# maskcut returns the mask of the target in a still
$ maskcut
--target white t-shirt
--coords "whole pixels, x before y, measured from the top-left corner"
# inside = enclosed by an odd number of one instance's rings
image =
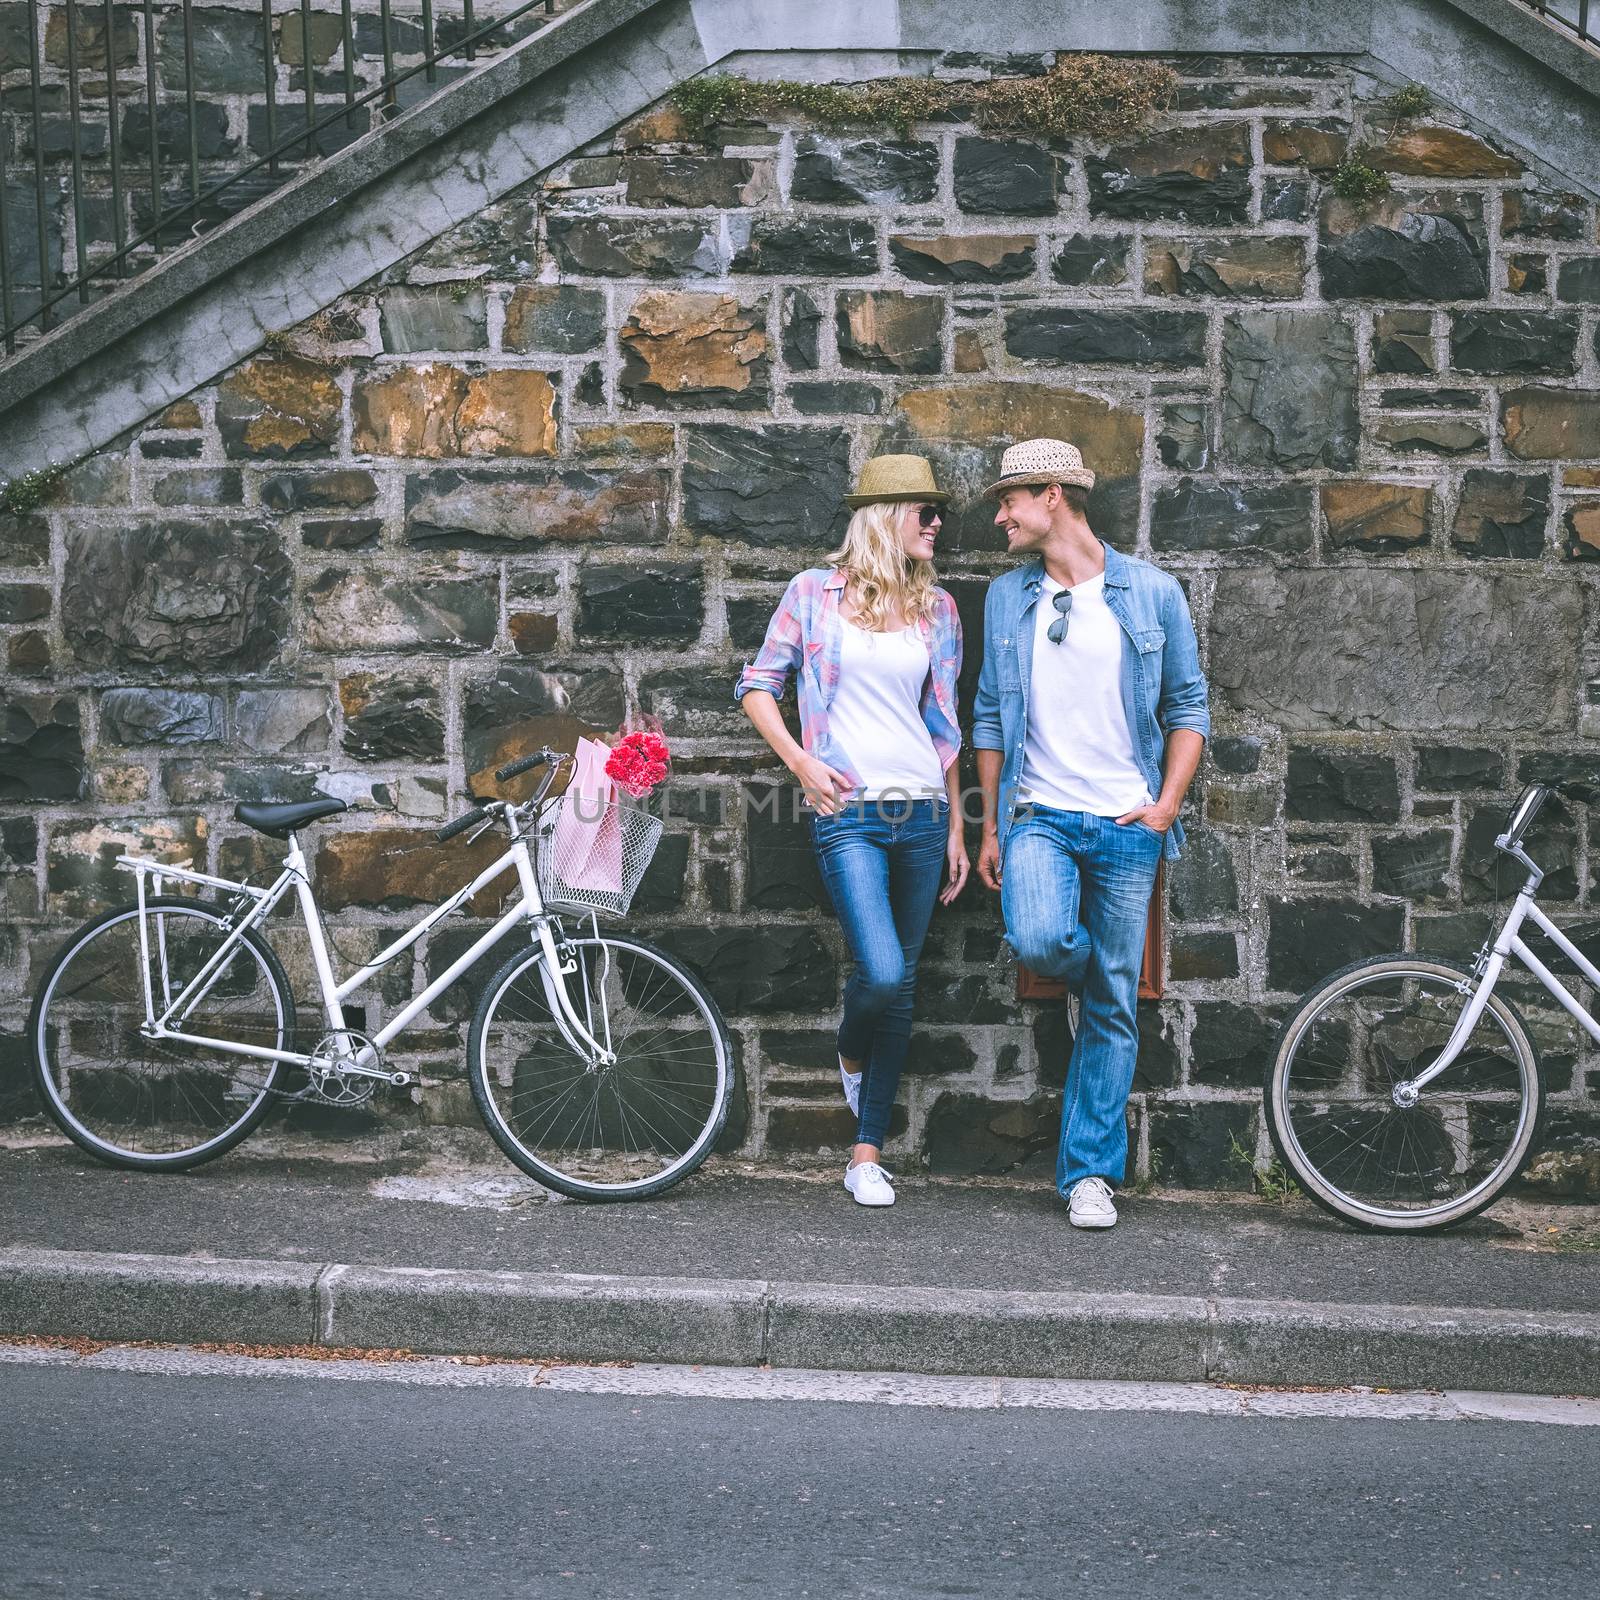
[[[1044,574],[1036,611],[1021,797],[1047,807],[1115,817],[1153,800],[1137,761],[1121,698],[1123,629],[1104,598],[1104,572],[1070,589],[1073,599],[1066,635],[1061,643],[1051,643],[1046,632],[1060,614],[1051,602],[1064,587]]]
[[[862,781],[861,797],[872,800],[889,791],[920,796],[945,792],[941,762],[920,710],[921,694],[930,670],[928,650],[917,628],[886,632],[869,632],[846,620],[842,644],[839,681],[828,711],[831,734]]]

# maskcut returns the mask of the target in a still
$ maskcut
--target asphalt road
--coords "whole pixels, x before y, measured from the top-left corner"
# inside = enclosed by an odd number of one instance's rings
[[[0,1366],[0,1592],[6,1600],[385,1597],[616,1596],[1199,1596],[1252,1597],[1497,1595],[1592,1600],[1600,1503],[1594,1428],[1521,1424],[1260,1418],[717,1399],[484,1387],[434,1388],[289,1377],[153,1375],[72,1366]]]

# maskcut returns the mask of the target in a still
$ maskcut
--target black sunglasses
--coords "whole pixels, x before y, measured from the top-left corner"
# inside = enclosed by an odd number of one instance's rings
[[[917,518],[919,526],[924,529],[931,527],[934,523],[941,520],[941,514],[938,506],[930,504],[924,504],[918,507]]]
[[[1056,644],[1063,642],[1067,632],[1073,597],[1070,590],[1061,590],[1053,596],[1052,605],[1059,614],[1047,627],[1047,640]]]

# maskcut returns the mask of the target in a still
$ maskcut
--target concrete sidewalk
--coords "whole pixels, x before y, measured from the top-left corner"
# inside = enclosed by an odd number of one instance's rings
[[[1511,1208],[1440,1237],[1407,1239],[1359,1235],[1305,1207],[1128,1195],[1120,1227],[1105,1236],[1073,1232],[1051,1190],[902,1178],[898,1206],[878,1213],[851,1205],[836,1178],[709,1170],[650,1203],[602,1207],[550,1202],[506,1166],[437,1170],[400,1163],[343,1165],[230,1158],[186,1176],[150,1177],[103,1168],[63,1148],[0,1153],[0,1331],[126,1339],[332,1344],[595,1360],[629,1359],[986,1375],[1485,1389],[1539,1393],[1600,1393],[1600,1221],[1593,1210],[1566,1207],[1537,1217]],[[1529,1248],[1550,1238],[1588,1248]]]

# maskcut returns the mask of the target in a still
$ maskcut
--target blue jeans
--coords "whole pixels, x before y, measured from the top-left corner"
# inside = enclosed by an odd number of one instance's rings
[[[947,848],[949,804],[942,800],[887,800],[844,803],[835,816],[812,815],[810,826],[817,859],[855,965],[846,985],[837,1048],[844,1059],[863,1063],[857,1143],[883,1147],[909,1042],[918,961],[937,896]]]
[[[1127,1152],[1125,1110],[1137,1059],[1136,999],[1149,903],[1165,836],[1137,822],[1119,826],[1112,818],[1033,805],[1020,809],[1004,844],[1002,903],[1008,941],[1021,962],[1040,975],[1063,978],[1081,997],[1079,1024],[1067,1070],[1055,1184],[1064,1196],[1079,1179],[1096,1175],[1115,1185],[1124,1178]]]

